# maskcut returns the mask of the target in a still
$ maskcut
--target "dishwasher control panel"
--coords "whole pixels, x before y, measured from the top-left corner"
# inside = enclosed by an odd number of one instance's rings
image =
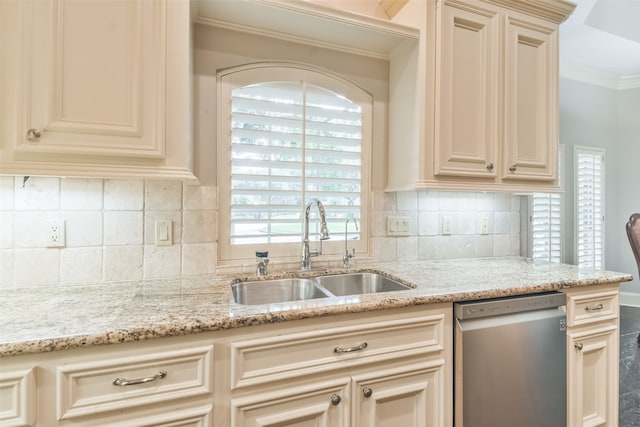
[[[566,294],[555,292],[549,293],[510,297],[454,303],[454,310],[456,318],[460,320],[502,315],[507,314],[558,307],[566,304]]]

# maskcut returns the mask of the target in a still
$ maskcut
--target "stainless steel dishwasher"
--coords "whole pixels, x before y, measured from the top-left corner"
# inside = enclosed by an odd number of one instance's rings
[[[466,302],[454,303],[455,321],[455,427],[566,427],[566,330],[565,295],[561,293],[541,294]]]

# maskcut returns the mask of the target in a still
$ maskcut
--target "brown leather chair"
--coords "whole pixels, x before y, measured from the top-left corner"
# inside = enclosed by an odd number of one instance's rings
[[[640,213],[635,213],[631,215],[629,220],[626,225],[626,230],[629,241],[637,264],[639,277],[640,277]],[[638,345],[640,348],[640,334],[638,337]]]

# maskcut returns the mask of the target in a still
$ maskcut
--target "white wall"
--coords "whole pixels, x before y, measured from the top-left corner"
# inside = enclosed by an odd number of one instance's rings
[[[573,203],[574,191],[573,148],[577,145],[605,148],[605,269],[638,275],[629,244],[624,231],[624,226],[631,213],[640,211],[640,89],[614,90],[561,77],[559,91],[560,113],[560,143],[565,145],[566,153],[565,183],[566,211],[565,234],[565,262],[575,262],[574,217]],[[639,292],[637,278],[633,284],[623,284],[623,290],[629,292]]]

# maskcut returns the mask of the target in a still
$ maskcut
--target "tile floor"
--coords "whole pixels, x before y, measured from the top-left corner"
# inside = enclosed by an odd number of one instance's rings
[[[638,334],[640,334],[640,307],[621,306],[620,329],[620,378],[619,391],[620,395],[619,418],[619,427],[640,427],[640,348],[638,344]]]

